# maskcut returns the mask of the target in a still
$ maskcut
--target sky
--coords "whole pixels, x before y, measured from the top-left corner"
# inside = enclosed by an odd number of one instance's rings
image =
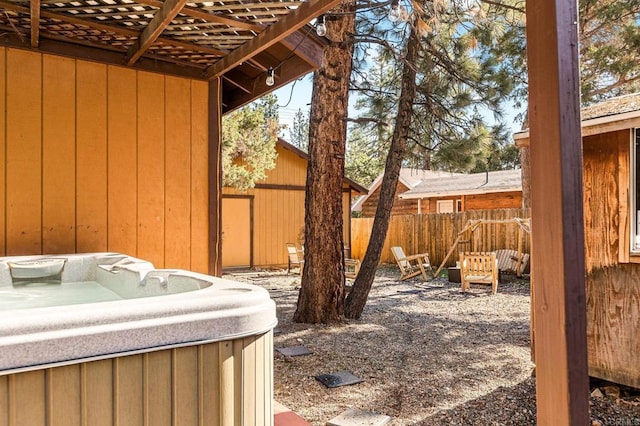
[[[296,113],[300,108],[306,115],[310,111],[310,106],[313,82],[312,84],[313,73],[310,73],[302,78],[286,85],[273,92],[278,98],[278,102],[280,123],[288,127],[283,132],[283,136],[285,140],[290,140],[289,132],[293,126],[293,120]],[[505,107],[505,118],[508,122],[512,122],[512,129],[514,133],[521,130],[521,123],[514,123],[514,117],[519,112],[511,108]],[[349,114],[355,116],[356,112],[355,108],[351,105],[349,109]],[[492,120],[492,113],[488,112],[489,120]],[[354,96],[349,100],[353,103]]]

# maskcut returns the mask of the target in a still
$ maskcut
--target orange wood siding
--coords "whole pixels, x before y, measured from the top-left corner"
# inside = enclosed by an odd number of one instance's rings
[[[472,210],[498,209],[515,208],[522,208],[522,191],[516,191],[512,192],[503,192],[483,194],[467,195],[464,196],[463,207],[465,211]]]
[[[241,192],[235,189],[226,187],[222,189],[224,195],[253,195],[253,266],[259,267],[274,266],[287,266],[286,243],[300,244],[299,239],[303,237],[305,206],[305,192],[307,160],[277,144],[278,155],[275,168],[267,172],[266,180],[257,183],[256,188]],[[343,236],[345,245],[350,246],[349,236],[350,222],[349,193],[345,191],[342,195],[343,199]],[[233,236],[225,234],[225,244],[229,243]]]
[[[159,268],[186,268],[206,273],[208,269],[208,112],[207,83],[8,48],[0,48],[0,161],[5,172],[0,174],[0,255],[106,251],[118,251],[151,260]]]
[[[394,199],[391,215],[401,215],[418,214],[418,204],[417,200],[410,199],[406,200],[398,198],[399,195],[409,190],[405,185],[399,182],[397,186]],[[370,194],[367,200],[362,204],[362,217],[375,217],[375,214],[380,196],[380,186],[374,192]]]
[[[589,273],[595,268],[618,264],[619,236],[618,218],[620,185],[629,186],[629,182],[618,182],[619,156],[618,149],[620,139],[628,152],[629,148],[629,130],[590,136],[583,138],[583,159],[585,242],[585,258],[586,268]]]
[[[0,426],[18,425],[71,426],[152,425],[273,426],[273,335],[269,332],[261,335],[186,347],[158,351],[0,376]]]
[[[6,172],[6,167],[4,172],[0,171],[0,256],[5,255],[6,237],[5,231],[6,215],[6,206],[5,202],[6,186],[5,176]],[[0,114],[0,164],[5,165],[6,133],[6,113],[4,114]],[[5,78],[0,78],[0,108],[6,112],[6,95]],[[0,48],[0,70],[6,70],[6,48]],[[0,401],[0,412],[2,412],[2,404]]]

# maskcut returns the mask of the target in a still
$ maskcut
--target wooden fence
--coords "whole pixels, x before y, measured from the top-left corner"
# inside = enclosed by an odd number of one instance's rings
[[[530,209],[500,209],[498,210],[477,210],[458,213],[430,214],[398,216],[392,216],[380,262],[385,263],[395,263],[390,250],[391,246],[401,246],[407,255],[417,253],[428,253],[435,269],[442,262],[458,234],[469,220],[476,219],[499,220],[515,218],[530,218]],[[470,241],[461,244],[447,262],[448,266],[454,265],[457,258],[458,251],[491,251],[499,249],[517,249],[519,225],[515,224],[482,224],[472,235],[469,230],[463,239]],[[363,259],[369,240],[374,218],[352,218],[351,257],[358,259]],[[523,252],[530,253],[530,239],[528,233],[523,233]]]

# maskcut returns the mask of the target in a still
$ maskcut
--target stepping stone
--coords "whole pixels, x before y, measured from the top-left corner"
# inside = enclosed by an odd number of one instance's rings
[[[350,408],[327,422],[326,426],[381,426],[386,424],[391,420],[390,416],[362,410],[354,408]]]
[[[282,355],[291,357],[309,355],[314,353],[309,350],[309,349],[303,346],[299,345],[297,346],[286,347],[280,348],[276,348],[276,350],[282,354]]]
[[[356,384],[362,382],[363,380],[359,378],[352,373],[348,371],[341,371],[339,372],[319,375],[314,377],[324,385],[329,388],[333,388],[341,386]]]

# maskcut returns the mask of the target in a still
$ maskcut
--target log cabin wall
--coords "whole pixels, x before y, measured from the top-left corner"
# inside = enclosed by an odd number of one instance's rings
[[[275,168],[267,172],[267,176],[265,180],[256,183],[255,188],[243,192],[229,187],[223,187],[223,196],[248,196],[253,197],[252,252],[253,267],[279,266],[287,266],[287,254],[285,244],[290,243],[300,244],[304,236],[305,196],[307,165],[308,161],[296,153],[277,144],[276,148],[278,155]],[[343,234],[344,244],[348,246],[350,242],[350,188],[344,183],[342,192],[343,218]],[[225,235],[225,244],[233,243],[233,235]],[[223,221],[234,221],[235,217],[223,217]],[[244,226],[239,224],[230,227]],[[231,266],[223,264],[224,267]]]
[[[418,201],[413,199],[400,199],[399,195],[411,189],[407,187],[402,183],[398,182],[395,194],[391,215],[409,215],[418,213]],[[367,200],[362,205],[362,217],[375,217],[377,207],[380,197],[380,185],[374,192],[370,194]]]
[[[498,209],[522,208],[522,191],[513,191],[511,192],[504,192],[481,194],[466,195],[462,197],[463,201],[464,211],[473,210]]]
[[[208,269],[208,91],[206,82],[186,79],[10,48],[0,48],[0,162],[4,170],[0,174],[0,255],[43,254],[108,251],[121,252],[152,261],[159,268],[184,268],[206,273]]]
[[[620,258],[628,257],[629,247],[627,235],[630,231],[628,225],[629,158],[630,144],[629,129],[583,137],[585,241],[585,256],[587,272],[587,324],[589,371],[590,375],[630,386],[640,387],[640,341],[637,337],[637,332],[640,328],[640,265],[635,263],[620,263]]]

